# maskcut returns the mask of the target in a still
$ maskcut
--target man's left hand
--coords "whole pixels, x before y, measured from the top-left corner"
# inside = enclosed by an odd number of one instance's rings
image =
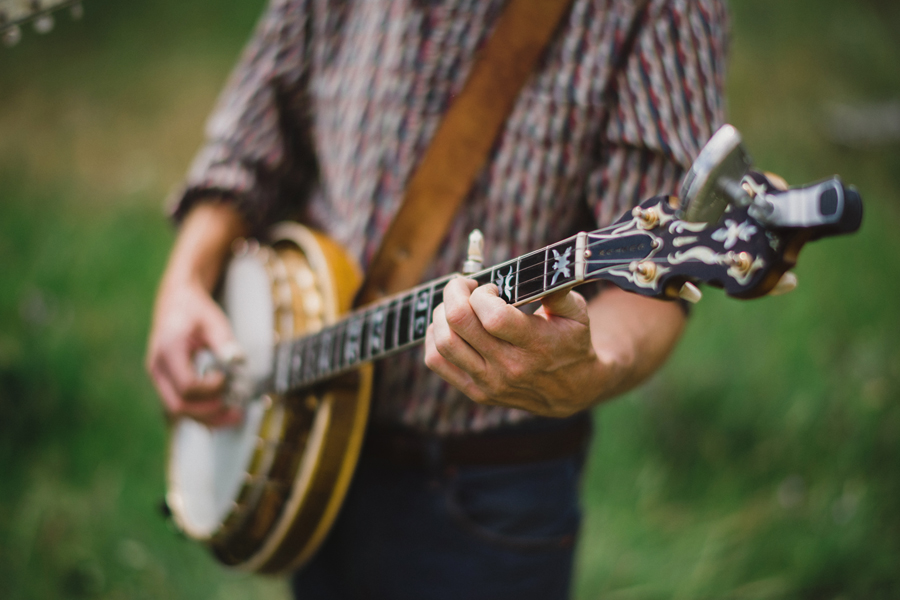
[[[594,404],[602,397],[611,375],[602,365],[592,345],[590,323],[586,300],[576,292],[559,292],[544,298],[542,307],[530,316],[500,299],[497,287],[493,285],[478,287],[476,281],[460,277],[450,281],[444,289],[444,302],[436,308],[426,338],[425,361],[427,366],[474,401],[488,405],[499,405],[523,409],[542,416],[565,417]]]

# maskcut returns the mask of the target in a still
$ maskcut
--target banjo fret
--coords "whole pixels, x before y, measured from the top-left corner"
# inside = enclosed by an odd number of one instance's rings
[[[315,333],[307,338],[306,342],[303,349],[303,358],[302,381],[305,384],[312,382],[316,376],[316,365],[319,336],[319,333]]]
[[[330,375],[332,371],[332,352],[334,328],[329,327],[322,330],[320,337],[320,347],[316,364],[319,377],[326,377]]]
[[[332,359],[331,363],[333,372],[337,372],[340,371],[341,367],[342,350],[344,342],[344,336],[346,329],[346,323],[342,321],[334,326],[334,342],[332,346]]]
[[[378,305],[371,311],[369,332],[367,338],[367,343],[368,349],[367,356],[372,359],[376,358],[384,352],[385,315],[388,307],[382,305]]]
[[[289,369],[290,377],[288,382],[291,387],[299,386],[302,380],[302,373],[305,339],[300,339],[292,345],[289,353],[290,361]]]
[[[412,305],[413,294],[408,294],[400,299],[398,318],[396,345],[399,348],[405,347],[410,342],[410,329]]]
[[[399,300],[392,300],[386,311],[384,346],[384,351],[389,352],[397,346],[397,324],[399,321],[398,309],[399,305]]]

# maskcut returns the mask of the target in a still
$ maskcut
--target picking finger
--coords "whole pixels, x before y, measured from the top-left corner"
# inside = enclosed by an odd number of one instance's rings
[[[225,378],[223,372],[216,370],[210,370],[201,377],[196,371],[193,358],[189,353],[186,344],[176,349],[172,349],[161,356],[163,369],[169,374],[178,394],[187,399],[202,399],[209,396],[220,394],[224,391]]]
[[[224,406],[220,398],[214,398],[202,401],[189,401],[179,395],[167,374],[156,370],[153,374],[153,381],[168,413],[174,416],[186,416],[202,422],[221,413]]]
[[[204,389],[202,394],[197,394],[194,388],[188,388],[187,393],[180,390],[171,372],[168,368],[169,364],[163,361],[160,365],[159,381],[162,385],[169,386],[176,397],[178,408],[178,414],[184,414],[196,419],[201,420],[221,410],[224,405],[221,395],[224,390],[224,383],[220,384],[217,389]]]

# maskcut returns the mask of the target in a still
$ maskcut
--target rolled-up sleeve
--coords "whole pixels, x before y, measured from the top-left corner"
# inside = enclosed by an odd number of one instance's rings
[[[617,103],[611,107],[596,166],[589,176],[587,200],[600,225],[608,224],[640,201],[658,194],[674,194],[683,175],[707,140],[724,121],[724,99],[725,67],[729,24],[726,8],[720,0],[653,0],[648,8],[632,53],[625,68],[617,77]]]
[[[272,0],[230,77],[206,126],[206,142],[194,159],[183,185],[169,200],[170,213],[176,221],[183,217],[197,201],[214,199],[234,203],[253,228],[258,228],[287,209],[287,204],[299,201],[298,192],[316,175],[309,149],[306,103],[308,7],[306,0]]]

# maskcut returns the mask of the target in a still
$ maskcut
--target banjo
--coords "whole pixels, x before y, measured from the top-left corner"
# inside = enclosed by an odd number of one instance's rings
[[[434,280],[352,311],[352,302],[361,278],[358,270],[337,243],[296,223],[276,225],[265,245],[251,240],[238,243],[221,285],[219,299],[243,351],[242,358],[201,355],[197,361],[225,371],[229,382],[227,401],[244,408],[244,421],[233,427],[212,429],[189,419],[180,419],[172,427],[169,449],[167,503],[178,526],[188,536],[204,544],[225,565],[261,573],[281,573],[306,563],[323,541],[341,506],[361,449],[368,414],[373,362],[422,343],[434,309],[442,302],[442,289],[454,275]],[[518,307],[585,282],[603,280],[640,295],[697,302],[701,297],[698,282],[721,288],[730,296],[747,299],[792,290],[797,280],[790,271],[806,241],[856,231],[862,222],[862,201],[856,190],[835,178],[800,188],[774,190],[764,178],[748,173],[751,162],[734,127],[724,126],[709,140],[683,181],[679,198],[659,196],[646,200],[609,227],[582,233],[489,268],[482,268],[478,235],[472,236],[463,275],[483,284],[495,284],[505,302]]]

